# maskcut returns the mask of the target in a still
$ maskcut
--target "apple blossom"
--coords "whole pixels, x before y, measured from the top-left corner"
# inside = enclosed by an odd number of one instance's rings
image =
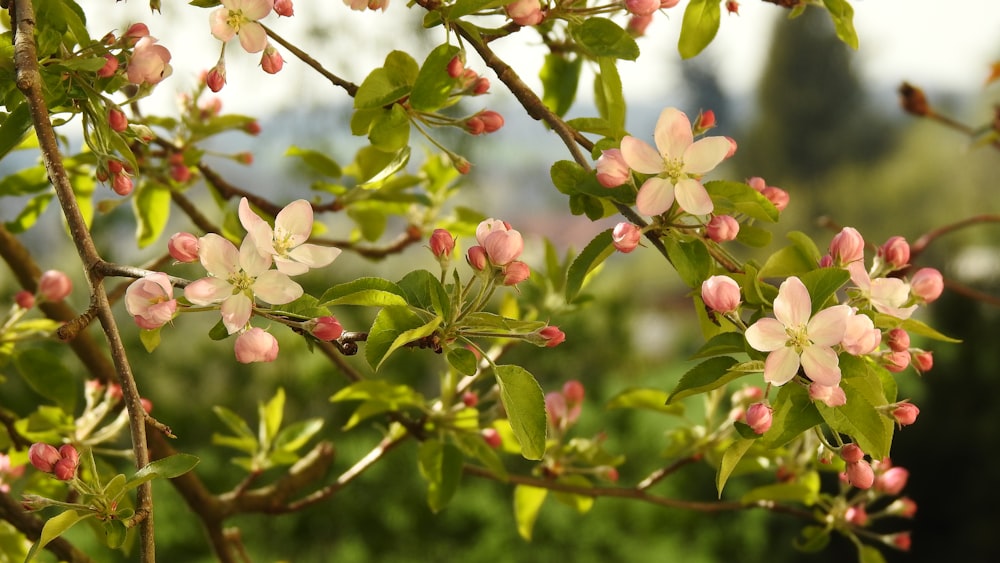
[[[140,328],[149,330],[159,328],[172,319],[176,311],[177,303],[173,296],[173,287],[167,276],[160,272],[154,272],[132,282],[126,290],[124,299],[126,309]]]
[[[908,470],[902,467],[892,467],[882,472],[876,477],[875,488],[879,491],[892,496],[900,494],[907,484],[909,474]]]
[[[273,260],[279,272],[290,276],[305,273],[311,268],[316,268],[328,265],[341,253],[341,249],[305,243],[311,233],[313,224],[313,211],[310,203],[302,199],[294,201],[283,208],[275,218],[274,228],[250,209],[249,203],[246,198],[242,198],[239,205],[239,217],[242,224],[248,232],[248,238],[261,256]]]
[[[263,52],[260,64],[264,71],[270,74],[277,74],[283,67],[284,61],[280,53],[272,46],[268,43]]]
[[[522,26],[531,26],[539,24],[543,21],[545,16],[539,0],[516,0],[505,6],[505,10],[509,18],[515,23]]]
[[[621,185],[625,183],[629,180],[631,172],[619,149],[608,149],[602,151],[601,156],[597,160],[595,164],[596,174],[596,178],[601,185],[608,188],[613,188]]]
[[[523,238],[517,230],[512,229],[508,223],[490,218],[477,225],[476,235],[477,241],[482,246],[493,265],[503,266],[515,260],[523,250]]]
[[[630,253],[637,248],[641,239],[642,233],[641,229],[637,226],[628,222],[620,222],[612,229],[612,241],[614,246],[619,252],[626,253]]]
[[[734,217],[727,215],[716,215],[705,225],[705,233],[708,238],[715,242],[724,242],[733,240],[737,237],[740,227],[739,223]]]
[[[435,229],[431,235],[429,241],[430,248],[433,254],[439,258],[449,258],[455,247],[455,238],[447,229]]]
[[[796,277],[790,277],[781,284],[773,308],[775,317],[762,318],[747,329],[744,337],[753,349],[769,353],[765,362],[764,379],[775,385],[783,385],[795,376],[801,365],[809,379],[824,385],[835,386],[839,383],[841,376],[838,357],[832,346],[840,343],[846,331],[847,319],[851,311],[846,305],[838,305],[826,308],[811,316],[811,298],[804,284]]]
[[[770,406],[762,402],[751,404],[747,409],[746,414],[746,422],[756,434],[763,434],[769,430],[772,424],[773,412]]]
[[[915,272],[910,281],[910,293],[921,302],[928,303],[935,301],[943,293],[944,284],[941,272],[934,268],[921,268]]]
[[[48,270],[42,273],[38,281],[38,295],[47,302],[60,302],[70,295],[72,291],[73,285],[68,275],[61,271],[57,270]]]
[[[638,192],[636,206],[640,213],[651,216],[660,215],[670,208],[676,198],[682,210],[695,215],[703,215],[711,212],[714,206],[707,192],[698,179],[702,175],[710,171],[726,158],[730,148],[729,141],[722,137],[704,137],[694,142],[690,121],[684,113],[674,108],[667,108],[660,114],[654,132],[656,149],[645,142],[630,136],[623,137],[621,144],[622,156],[631,169],[644,174],[656,174],[643,183]]]
[[[133,24],[128,28],[123,36],[124,39],[130,40],[133,45],[139,40],[150,35],[150,32],[147,25],[140,22],[138,22]]]
[[[28,459],[32,466],[41,471],[47,473],[51,473],[53,467],[62,457],[57,449],[49,444],[41,443],[35,443],[30,446],[28,454]]]
[[[222,0],[222,6],[211,12],[209,21],[212,35],[221,41],[226,42],[238,35],[242,48],[249,53],[256,53],[264,50],[267,43],[267,36],[264,27],[257,21],[268,15],[273,9],[274,0]]]
[[[477,271],[483,271],[488,265],[488,260],[485,249],[481,246],[472,246],[467,252],[467,262]]]
[[[101,78],[107,78],[115,75],[119,66],[119,60],[113,55],[107,53],[104,57],[106,61],[104,66],[96,72],[97,76]]]
[[[881,331],[875,327],[871,318],[863,314],[858,314],[853,308],[848,318],[844,336],[841,342],[842,347],[847,353],[858,356],[868,354],[876,350],[881,342]]]
[[[545,342],[545,347],[554,347],[565,341],[566,335],[556,326],[549,325],[539,330],[538,334]]]
[[[833,386],[824,385],[814,382],[809,385],[808,391],[811,399],[822,402],[832,408],[843,406],[847,402],[845,393],[839,385]]]
[[[740,287],[737,282],[728,276],[720,275],[716,275],[710,277],[704,281],[701,286],[701,298],[711,310],[721,313],[730,313],[736,311],[741,302],[740,291]]]
[[[903,329],[898,327],[889,331],[887,337],[887,344],[891,350],[897,352],[909,350],[911,341],[908,333]]]
[[[195,235],[185,232],[178,232],[171,236],[168,242],[168,249],[169,253],[177,262],[186,263],[197,261],[199,258],[199,240]]]
[[[17,305],[19,307],[23,309],[31,309],[35,303],[35,295],[26,290],[21,290],[16,293],[14,297],[14,301]]]
[[[126,69],[126,74],[128,81],[134,84],[145,84],[155,85],[171,74],[173,70],[170,66],[171,54],[165,47],[156,44],[156,38],[147,35],[139,39],[134,48]]]
[[[200,260],[210,276],[193,281],[185,289],[185,297],[194,305],[205,306],[220,303],[222,319],[228,333],[232,334],[245,328],[251,316],[255,296],[270,304],[286,304],[300,297],[304,290],[283,272],[268,269],[272,262],[270,256],[262,256],[250,236],[245,238],[239,250],[228,240],[214,233],[210,233],[200,238]]]
[[[278,343],[274,336],[259,327],[253,327],[238,335],[234,347],[235,354],[238,362],[242,363],[265,362],[275,361],[279,351]]]
[[[212,92],[218,92],[226,85],[226,68],[224,60],[220,60],[205,76],[205,83]]]
[[[910,360],[910,354],[906,351],[893,351],[883,355],[883,364],[890,372],[897,373],[904,371],[909,366]]]
[[[878,255],[884,263],[890,266],[893,270],[902,268],[908,264],[910,256],[910,248],[905,238],[901,236],[893,236],[888,239],[878,251]]]
[[[929,351],[920,351],[912,354],[911,358],[911,362],[918,371],[923,372],[929,371],[933,366],[933,353]]]
[[[829,245],[829,251],[836,265],[841,266],[864,259],[864,247],[865,243],[861,234],[855,229],[851,227],[844,227],[838,234],[834,236]]]
[[[625,9],[631,14],[641,16],[653,14],[655,12],[660,8],[660,0],[624,0]]]
[[[900,427],[913,424],[916,420],[919,414],[920,410],[916,405],[905,401],[891,405],[890,412],[892,417]]]
[[[513,261],[506,265],[504,269],[504,277],[502,283],[506,286],[513,286],[526,280],[530,277],[530,268],[526,263],[519,261]]]
[[[870,302],[873,307],[878,311],[904,320],[910,318],[917,305],[903,307],[909,298],[909,288],[905,282],[898,278],[879,277],[872,279],[866,271],[864,265],[860,260],[847,265],[852,281],[860,291],[860,296]]]

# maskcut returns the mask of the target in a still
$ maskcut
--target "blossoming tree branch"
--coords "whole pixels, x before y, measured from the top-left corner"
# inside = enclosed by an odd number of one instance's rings
[[[0,88],[0,156],[35,150],[40,162],[0,179],[4,207],[19,205],[18,216],[0,229],[0,253],[20,285],[0,324],[0,363],[39,394],[39,404],[0,404],[0,513],[25,561],[47,549],[66,561],[102,560],[64,539],[63,532],[87,520],[108,550],[136,548],[139,561],[155,562],[155,509],[151,480],[168,479],[206,530],[205,550],[224,562],[237,561],[246,548],[224,530],[230,517],[248,513],[277,514],[327,502],[399,446],[415,447],[431,510],[444,510],[465,476],[505,482],[513,496],[512,524],[527,541],[541,505],[551,499],[586,512],[595,497],[610,497],[696,511],[760,509],[801,519],[800,549],[820,550],[834,533],[851,539],[862,562],[882,562],[881,549],[909,549],[905,521],[891,534],[869,527],[877,516],[913,517],[917,505],[904,494],[908,471],[890,461],[893,434],[917,420],[919,408],[897,392],[896,373],[932,369],[932,351],[912,346],[910,336],[951,341],[913,316],[945,288],[939,270],[914,265],[917,252],[899,235],[877,245],[849,226],[817,242],[798,232],[761,262],[738,260],[733,245],[768,247],[768,227],[794,211],[795,187],[772,187],[763,178],[724,179],[714,170],[738,150],[738,140],[712,135],[714,112],[665,107],[656,122],[627,132],[625,90],[617,64],[639,58],[647,24],[666,15],[680,28],[679,56],[694,57],[713,40],[724,14],[739,11],[738,1],[698,0],[553,1],[418,0],[407,7],[423,13],[423,34],[437,45],[420,61],[397,44],[386,49],[384,64],[366,75],[339,77],[281,33],[283,22],[296,14],[291,0],[196,0],[185,6],[151,1],[152,16],[125,29],[94,29],[75,0],[3,0],[9,23]],[[600,437],[580,437],[575,428],[587,391],[573,378],[544,391],[527,366],[505,363],[504,356],[516,344],[557,356],[568,335],[557,326],[561,310],[584,305],[583,292],[598,267],[615,252],[659,263],[687,285],[705,337],[694,365],[672,389],[633,388],[612,398],[609,407],[651,410],[676,417],[690,400],[705,400],[705,415],[673,435],[659,468],[637,483],[620,482],[617,467],[659,455],[661,443],[639,452],[610,452]],[[191,315],[213,319],[217,353],[239,363],[284,362],[276,333],[303,339],[349,382],[330,397],[335,407],[352,413],[343,431],[362,424],[385,427],[383,438],[339,475],[332,472],[333,446],[327,419],[284,420],[284,391],[260,399],[259,431],[233,411],[215,406],[223,434],[203,446],[236,449],[245,480],[231,491],[211,491],[199,474],[198,451],[175,452],[170,419],[159,420],[134,370],[153,360],[165,341],[195,338],[186,327]],[[290,203],[263,185],[238,185],[215,169],[205,143],[222,133],[266,134],[253,117],[223,114],[212,92],[262,83],[266,77],[227,75],[226,60],[259,55],[261,72],[275,74],[293,57],[329,81],[329,95],[352,99],[351,134],[368,140],[351,158],[295,146],[287,152],[316,180]],[[456,128],[489,144],[505,119],[492,109],[463,113],[488,93],[511,96],[569,156],[552,164],[546,183],[565,195],[573,215],[621,218],[563,263],[553,257],[545,271],[522,257],[526,243],[515,215],[500,219],[452,204],[460,183],[478,182],[473,163],[442,140],[441,129]],[[219,50],[174,118],[147,114],[142,100],[172,77],[171,54],[194,28],[173,35],[155,11],[202,10],[203,32],[217,39]],[[329,267],[343,253],[389,259],[414,244],[426,248],[426,261],[396,281],[367,275],[308,293],[296,277]],[[121,204],[132,206],[139,248],[162,248],[161,258],[141,266],[107,261],[90,232]],[[74,244],[79,263],[69,266],[21,241],[55,200],[69,236],[47,235]],[[716,489],[695,502],[654,492],[677,467],[698,461],[716,475]],[[514,41],[547,45],[541,91],[534,91],[492,47]],[[418,387],[390,382],[386,360],[403,350],[435,352],[436,373]],[[768,0],[776,11],[827,10],[842,41],[857,48],[848,0]],[[593,69],[597,115],[566,120],[585,66]],[[747,473],[772,474],[774,481],[735,500],[720,500],[727,482]],[[408,8],[382,0],[345,0],[343,7],[387,19]],[[39,339],[59,340],[86,370],[73,370],[32,344]],[[373,311],[371,325],[347,326],[337,317],[349,306]],[[65,301],[81,271],[90,303],[76,311]],[[350,238],[324,239],[325,224],[354,222]],[[137,324],[139,343],[124,340],[115,311]],[[532,300],[519,287],[546,286],[557,299]],[[82,137],[82,151],[66,155],[60,134]],[[180,213],[190,228],[166,233],[168,218]],[[513,471],[515,456],[534,462],[529,473]],[[411,146],[431,147],[419,162]],[[251,153],[224,155],[247,164]],[[189,408],[211,409],[194,397]]]

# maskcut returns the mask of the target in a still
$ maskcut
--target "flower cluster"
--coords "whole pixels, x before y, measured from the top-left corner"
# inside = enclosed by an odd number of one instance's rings
[[[479,224],[476,230],[476,237],[478,245],[470,248],[467,253],[467,260],[476,271],[489,272],[501,277],[503,285],[514,286],[530,277],[530,270],[527,264],[517,260],[522,252],[524,247],[522,235],[505,221],[489,218]]]
[[[43,443],[34,443],[29,449],[29,461],[37,470],[54,475],[58,479],[64,481],[72,480],[76,476],[76,472],[79,462],[79,452],[70,444],[63,444],[58,450],[53,446]]]

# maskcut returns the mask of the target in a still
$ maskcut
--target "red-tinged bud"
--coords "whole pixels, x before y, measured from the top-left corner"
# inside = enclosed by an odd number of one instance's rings
[[[249,122],[244,126],[243,130],[247,133],[253,136],[258,136],[261,132],[261,127],[258,121],[254,120],[254,121]]]
[[[906,351],[895,352],[895,351],[883,355],[883,364],[890,372],[897,373],[904,371],[909,366],[910,360],[910,354]]]
[[[729,141],[730,145],[730,149],[727,153],[725,157],[727,159],[732,157],[738,149],[738,145],[736,141],[732,137],[724,136]]]
[[[554,347],[565,341],[566,335],[556,326],[549,325],[543,328],[539,331],[539,335],[545,340],[545,347]]]
[[[149,36],[150,34],[148,27],[143,23],[135,23],[129,27],[123,37],[126,39],[129,45],[133,45],[141,38]]]
[[[597,475],[613,483],[619,481],[619,473],[617,469],[613,467],[607,466],[601,466],[596,468],[595,468]]]
[[[54,466],[62,457],[57,449],[49,444],[39,443],[35,443],[30,446],[28,454],[31,465],[42,472],[51,473]]]
[[[332,341],[341,337],[344,331],[340,322],[334,316],[325,316],[314,319],[314,325],[309,331],[317,338],[324,341]]]
[[[917,406],[908,402],[899,402],[894,405],[890,411],[892,417],[900,427],[913,424],[916,420],[920,412]]]
[[[70,461],[74,466],[78,463],[79,459],[79,455],[75,447],[69,444],[64,444],[58,449],[61,458]]]
[[[833,266],[834,262],[833,257],[828,254],[822,256],[817,265],[821,268],[828,268]]]
[[[847,463],[845,470],[847,481],[853,486],[860,489],[868,489],[872,487],[875,479],[873,470],[869,463],[862,461]]]
[[[761,193],[772,203],[779,212],[784,210],[788,206],[790,199],[789,194],[783,189],[771,186],[766,186]]]
[[[736,311],[741,302],[740,287],[737,282],[728,276],[720,275],[716,275],[710,277],[703,282],[701,286],[701,297],[707,307],[714,311],[721,313],[728,313]]]
[[[914,517],[917,510],[917,503],[908,497],[903,497],[897,499],[885,508],[885,513],[906,518],[910,518]]]
[[[887,343],[890,349],[896,352],[904,351],[908,351],[910,346],[910,338],[908,333],[902,328],[894,328],[888,332]]]
[[[30,291],[22,290],[16,293],[14,297],[15,302],[21,309],[31,309],[35,303],[35,296]]]
[[[568,407],[571,408],[582,403],[585,397],[585,386],[578,380],[569,380],[563,384],[562,392]]]
[[[468,118],[465,122],[465,128],[467,132],[473,135],[479,135],[484,133],[486,128],[485,124],[481,118],[477,115]]]
[[[253,163],[254,159],[253,154],[249,152],[241,152],[234,155],[235,160],[240,163],[245,165],[249,165]]]
[[[509,18],[518,25],[525,26],[532,26],[540,24],[544,19],[545,15],[543,11],[539,0],[517,0],[505,6],[505,10]]]
[[[883,541],[889,546],[907,552],[911,549],[911,537],[909,532],[902,532],[884,536]]]
[[[192,174],[190,169],[188,166],[181,164],[170,165],[169,172],[170,176],[174,181],[182,184],[190,181]]]
[[[491,110],[480,111],[478,116],[482,121],[484,125],[486,133],[492,133],[502,128],[504,124],[504,120],[501,114]]]
[[[725,6],[728,13],[738,15],[739,11],[739,2],[735,0],[727,0]]]
[[[641,229],[632,223],[622,222],[616,225],[612,232],[612,239],[614,247],[620,252],[625,253],[630,253],[638,247],[642,234]]]
[[[452,78],[459,78],[463,73],[465,69],[464,64],[460,56],[455,55],[449,62],[447,66],[447,71],[448,75]]]
[[[46,270],[40,277],[38,283],[38,295],[45,301],[54,303],[60,302],[71,294],[73,286],[72,282],[68,276],[63,272],[58,270]]]
[[[851,227],[845,227],[838,234],[833,237],[829,246],[830,254],[836,264],[842,266],[856,261],[863,260],[865,243],[861,234],[855,229]]]
[[[868,522],[868,517],[864,505],[859,504],[849,507],[845,512],[845,520],[848,522],[858,526],[865,526]]]
[[[918,116],[926,116],[932,114],[930,106],[923,91],[919,88],[904,82],[899,90],[901,107],[908,113]]]
[[[660,0],[625,0],[624,4],[627,11],[632,14],[641,16],[646,15],[651,15],[660,8]]]
[[[734,240],[738,234],[740,227],[739,223],[734,217],[727,215],[714,215],[705,228],[705,234],[711,240],[717,242],[724,242]]]
[[[171,256],[179,262],[184,263],[194,262],[199,260],[200,243],[198,237],[190,233],[184,232],[178,232],[171,236],[168,242],[168,251]]]
[[[107,182],[109,178],[109,174],[107,168],[103,167],[99,167],[95,173],[95,177],[99,182],[103,183]]]
[[[264,49],[260,63],[263,70],[270,74],[277,74],[283,67],[284,61],[280,53],[274,48],[269,43],[265,49]]]
[[[922,373],[930,370],[933,366],[933,353],[929,351],[920,351],[912,354],[911,359],[915,368]]]
[[[97,76],[101,78],[107,78],[115,75],[119,66],[119,62],[117,58],[110,54],[106,54],[104,57],[106,61],[104,66],[96,72]]]
[[[502,439],[498,431],[494,428],[485,428],[481,430],[481,435],[487,445],[493,449],[497,449],[501,447],[502,443]]]
[[[627,23],[627,31],[634,37],[640,37],[645,35],[646,30],[653,19],[653,14],[642,16],[632,16]]]
[[[65,481],[71,480],[75,477],[77,466],[77,464],[67,459],[61,459],[54,464],[52,473],[58,480]]]
[[[876,490],[892,496],[900,494],[907,484],[909,473],[904,467],[892,467],[881,473],[877,478],[875,484]]]
[[[439,258],[446,258],[450,257],[455,247],[455,239],[449,231],[445,229],[435,229],[430,237],[429,242],[430,248],[433,254]]]
[[[453,166],[459,173],[464,175],[468,174],[471,170],[471,163],[467,160],[461,157],[453,158]]]
[[[120,174],[123,170],[123,162],[116,160],[109,160],[107,163],[107,167],[110,174],[115,175]]]
[[[817,382],[812,382],[809,387],[809,394],[811,399],[820,401],[830,407],[836,407],[846,405],[846,395],[842,388],[838,386],[831,386],[823,385]]]
[[[910,248],[905,238],[901,236],[894,236],[887,240],[879,250],[878,253],[884,263],[888,264],[893,269],[900,269],[908,264],[910,256]]]
[[[708,130],[717,126],[716,117],[713,110],[703,110],[697,117],[693,126],[693,131],[696,135],[703,133]]]
[[[479,398],[478,394],[472,391],[467,391],[463,393],[463,394],[461,399],[464,405],[469,408],[475,408],[479,402]]]
[[[236,340],[234,349],[237,361],[241,363],[264,362],[270,362],[275,360],[279,351],[278,343],[274,336],[258,327],[254,327],[239,335]]]
[[[859,446],[853,443],[848,443],[841,448],[840,455],[843,460],[848,463],[855,463],[860,461],[864,458],[864,453]]]
[[[112,188],[114,192],[121,196],[127,196],[133,191],[134,187],[133,180],[125,173],[114,175],[112,182]]]
[[[631,176],[631,170],[625,161],[620,149],[609,149],[601,151],[602,153],[595,163],[596,175],[598,182],[603,186],[607,188],[613,188],[621,185],[627,182]]]
[[[484,270],[487,267],[488,263],[487,255],[485,249],[481,246],[472,246],[467,253],[467,258],[468,262],[475,270],[480,271]]]
[[[116,132],[124,132],[128,127],[128,120],[124,113],[119,109],[115,108],[110,108],[108,116],[108,122],[111,129]]]
[[[226,83],[226,68],[223,61],[218,61],[220,62],[205,75],[205,82],[208,88],[213,92],[218,92],[223,88]]]
[[[140,403],[143,409],[146,414],[151,414],[153,409],[153,405],[152,401],[144,397],[140,397]]]
[[[679,0],[661,0],[660,4],[660,8],[662,9],[666,9],[671,8],[675,6],[679,3]]]
[[[294,11],[293,4],[292,0],[275,0],[273,6],[274,12],[278,14],[278,16],[290,17],[294,15]]]
[[[123,394],[122,389],[120,385],[116,383],[111,383],[113,384],[109,384],[107,392],[109,396],[113,401],[117,402],[123,400]]]
[[[490,82],[488,78],[480,76],[476,80],[472,90],[473,95],[482,95],[488,92],[490,88]]]
[[[922,268],[915,272],[910,282],[910,290],[912,295],[925,303],[929,303],[938,299],[943,291],[944,285],[943,278],[940,272],[934,268]]]
[[[508,286],[514,286],[526,280],[530,277],[530,269],[528,265],[520,261],[512,261],[504,267],[504,274],[503,285]]]
[[[762,402],[751,404],[747,409],[746,414],[746,422],[756,434],[763,434],[769,430],[771,426],[773,417],[773,412],[770,406]]]

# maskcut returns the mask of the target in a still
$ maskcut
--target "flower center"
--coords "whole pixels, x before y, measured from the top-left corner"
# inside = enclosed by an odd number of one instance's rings
[[[294,246],[291,239],[293,234],[284,232],[282,229],[275,229],[273,245],[275,253],[279,256],[286,256],[288,251]]]
[[[235,272],[228,277],[227,280],[233,287],[233,295],[251,290],[255,279],[247,274],[244,270],[240,269],[239,271]]]
[[[238,34],[240,32],[241,24],[250,20],[244,16],[242,10],[230,10],[226,19],[226,24],[230,27]]]
[[[675,183],[682,178],[686,176],[683,171],[684,163],[682,159],[669,158],[665,157],[663,160],[663,175],[671,180]]]
[[[812,343],[806,331],[806,327],[804,326],[792,327],[786,327],[786,333],[789,338],[785,345],[794,348],[800,355],[803,349],[812,345]]]

